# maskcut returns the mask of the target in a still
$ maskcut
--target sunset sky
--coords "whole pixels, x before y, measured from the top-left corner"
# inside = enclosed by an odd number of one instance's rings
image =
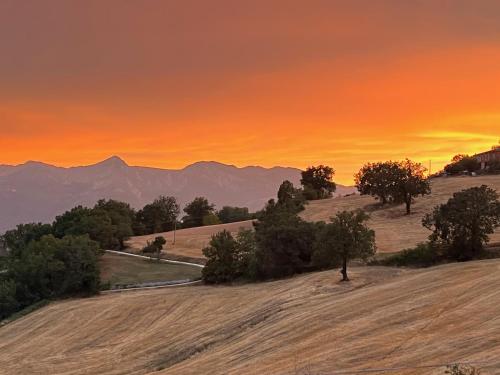
[[[241,0],[161,0],[0,0],[0,164],[16,164],[35,159],[62,166],[89,164],[117,154],[132,165],[178,168],[199,160],[214,160],[239,166],[254,165],[303,167],[320,163],[331,165],[337,170],[337,182],[352,183],[352,176],[364,162],[408,157],[428,164],[430,158],[436,171],[456,153],[474,153],[488,149],[500,140],[500,1],[431,0],[427,1]]]

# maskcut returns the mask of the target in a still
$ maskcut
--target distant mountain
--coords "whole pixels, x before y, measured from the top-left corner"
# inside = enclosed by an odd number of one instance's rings
[[[266,168],[254,166],[240,168],[215,162],[198,162],[179,170],[172,170],[130,166],[118,157],[115,156],[93,165],[67,168],[58,167],[40,162],[31,161],[16,166],[0,165],[0,234],[20,223],[33,222],[50,222],[59,214],[77,205],[91,206],[101,198],[111,198],[127,202],[136,208],[140,208],[162,194],[175,196],[182,206],[197,196],[204,196],[219,207],[231,205],[248,207],[252,211],[261,209],[270,198],[274,197],[281,182],[289,179],[295,186],[300,184],[300,169],[282,167]],[[352,187],[338,186],[337,194],[345,195],[354,191]]]

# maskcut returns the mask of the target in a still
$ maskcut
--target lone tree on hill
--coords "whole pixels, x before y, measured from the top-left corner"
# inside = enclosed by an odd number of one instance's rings
[[[428,229],[433,231],[429,238],[431,242],[445,245],[450,255],[459,260],[467,260],[472,259],[480,253],[489,239],[488,235],[493,233],[496,228],[500,226],[500,204],[499,197],[495,190],[483,185],[479,187],[474,187],[454,193],[447,203],[436,206],[433,211],[423,218],[422,223]]]
[[[345,211],[339,212],[336,216],[331,218],[331,223],[326,224],[320,229],[317,237],[316,248],[313,255],[313,263],[320,267],[329,268],[341,266],[342,281],[349,281],[347,270],[348,261],[357,258],[365,259],[375,254],[375,233],[367,227],[365,223],[369,217],[364,211],[360,210],[355,211]]]
[[[416,196],[430,194],[430,186],[429,182],[425,176],[426,168],[419,163],[416,163],[408,159],[405,160],[399,163],[399,167],[395,176],[393,196],[394,202],[399,203],[405,203],[406,207],[406,213],[408,216],[411,212],[411,206]]]
[[[396,177],[398,174],[400,167],[399,162],[387,161],[385,162],[369,163],[363,166],[357,174],[355,174],[355,185],[361,195],[370,195],[375,197],[380,200],[382,204],[392,201],[396,184]]]
[[[321,165],[314,167],[316,166],[309,167],[301,173],[301,183],[304,188],[304,196],[309,200],[322,199],[331,197],[333,192],[336,190],[336,184],[332,180],[335,170],[328,166]]]
[[[183,219],[183,223],[185,228],[204,226],[204,218],[213,214],[215,209],[215,205],[209,203],[207,199],[203,197],[196,197],[194,200],[185,206],[184,211],[187,215]]]

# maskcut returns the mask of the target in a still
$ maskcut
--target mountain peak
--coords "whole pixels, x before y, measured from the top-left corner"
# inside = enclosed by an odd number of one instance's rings
[[[114,155],[94,165],[117,167],[127,167],[128,165],[125,161],[118,156]]]

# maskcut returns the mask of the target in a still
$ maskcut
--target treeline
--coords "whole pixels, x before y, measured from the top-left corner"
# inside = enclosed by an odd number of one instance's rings
[[[327,269],[339,266],[342,271],[342,280],[348,280],[347,265],[350,260],[356,258],[366,259],[375,253],[374,232],[366,227],[368,216],[362,211],[344,211],[339,213],[327,223],[321,222],[317,223],[307,222],[297,215],[302,211],[307,200],[330,198],[336,187],[332,179],[335,171],[330,167],[321,165],[317,167],[311,167],[302,173],[301,188],[296,188],[290,181],[283,181],[277,193],[277,200],[271,199],[262,211],[258,213],[253,230],[242,230],[235,237],[227,231],[223,231],[213,236],[209,244],[202,252],[208,260],[202,273],[204,281],[208,283],[223,283],[241,279],[253,281],[285,277],[311,270]]]
[[[208,261],[202,272],[204,281],[208,283],[224,283],[239,279],[254,280],[252,281],[286,277],[306,271],[330,268],[340,266],[342,270],[343,280],[348,280],[347,267],[348,261],[355,258],[367,258],[375,253],[374,232],[365,226],[368,216],[362,211],[340,212],[327,223],[322,222],[316,223],[306,222],[297,215],[303,208],[303,195],[301,190],[294,187],[289,181],[285,181],[280,187],[277,200],[270,200],[254,222],[254,230],[242,230],[235,237],[227,231],[223,231],[213,236],[209,244],[203,251]]]
[[[100,200],[91,208],[78,206],[56,217],[52,224],[33,223],[17,225],[16,229],[7,231],[0,239],[8,250],[7,256],[3,257],[0,269],[0,319],[6,318],[13,313],[40,301],[75,295],[91,295],[97,293],[100,289],[99,257],[104,253],[104,249],[124,249],[126,240],[132,236],[167,231],[177,228],[204,225],[217,222],[227,222],[245,220],[253,217],[246,208],[224,207],[219,212],[204,198],[196,198],[183,209],[186,214],[181,222],[177,221],[180,211],[177,201],[172,197],[161,196],[136,212],[129,204],[113,200]],[[152,250],[157,252],[165,240],[160,237],[150,245]]]

